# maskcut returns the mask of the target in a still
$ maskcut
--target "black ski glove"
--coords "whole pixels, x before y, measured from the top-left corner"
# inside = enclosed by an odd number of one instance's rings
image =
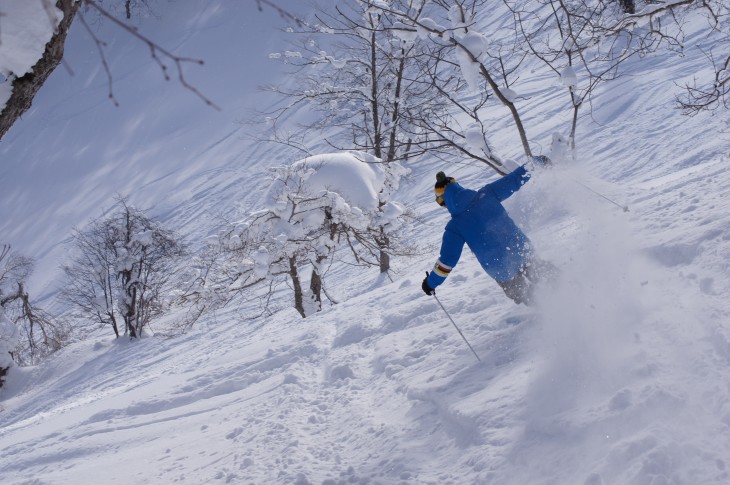
[[[429,286],[427,281],[428,273],[427,274],[422,283],[422,288],[423,290],[426,294],[427,295],[431,296],[435,294],[435,289],[434,289]]]

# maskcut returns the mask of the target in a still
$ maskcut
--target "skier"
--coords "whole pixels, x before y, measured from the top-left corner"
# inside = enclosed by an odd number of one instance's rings
[[[460,258],[464,243],[468,245],[488,275],[500,285],[507,296],[519,304],[530,305],[533,301],[533,290],[539,280],[554,273],[553,264],[536,259],[529,240],[511,218],[501,203],[519,189],[530,179],[530,173],[523,164],[497,181],[488,184],[476,191],[462,187],[453,177],[448,177],[442,172],[437,173],[434,189],[436,202],[450,211],[451,218],[445,227],[440,254],[433,269],[422,282],[422,289],[428,295],[434,295],[436,287],[443,283]],[[546,156],[533,157],[533,164],[545,166],[550,165],[550,161]]]

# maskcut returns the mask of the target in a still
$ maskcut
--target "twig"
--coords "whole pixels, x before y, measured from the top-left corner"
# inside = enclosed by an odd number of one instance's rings
[[[98,38],[94,33],[86,21],[83,15],[79,12],[79,18],[82,25],[89,34],[96,45],[99,52],[100,58],[108,79],[108,86],[109,90],[108,97],[117,108],[119,104],[113,93],[113,77],[103,49],[107,44]]]
[[[303,27],[306,24],[303,20],[291,13],[272,2],[268,0],[256,0],[257,6],[259,11],[263,11],[263,5],[270,7],[278,13],[281,18],[295,22],[299,27]]]
[[[148,45],[152,57],[161,69],[165,80],[169,80],[168,67],[162,60],[158,53],[172,61],[175,65],[178,75],[179,82],[187,89],[192,92],[209,106],[219,111],[222,109],[192,85],[188,83],[184,76],[183,67],[183,63],[192,63],[203,65],[203,60],[178,56],[172,53],[139,32],[134,28],[125,23],[118,20],[97,4],[95,0],[84,0],[85,4],[95,9],[99,14],[126,31],[139,40]],[[108,70],[105,59],[103,59],[105,66]],[[110,82],[110,92],[111,90],[111,80]]]

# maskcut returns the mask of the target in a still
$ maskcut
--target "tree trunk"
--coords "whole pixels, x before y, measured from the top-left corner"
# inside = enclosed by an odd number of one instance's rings
[[[380,273],[386,273],[389,271],[390,267],[390,256],[386,251],[382,250],[381,249],[380,254],[379,263]]]
[[[396,86],[393,105],[393,113],[391,119],[391,123],[392,127],[390,133],[387,156],[384,162],[389,163],[395,159],[396,154],[397,132],[398,122],[400,115],[400,102],[399,102],[401,95],[403,78],[405,71],[405,52],[401,50],[402,56],[400,59],[397,72]]]
[[[3,386],[5,381],[5,378],[10,368],[11,367],[0,367],[0,390]]]
[[[12,94],[8,100],[6,106],[0,114],[0,138],[1,140],[11,127],[31,106],[35,96],[50,75],[60,63],[63,57],[65,40],[71,24],[82,2],[71,0],[58,0],[56,6],[64,13],[64,17],[59,24],[55,33],[47,44],[43,55],[33,67],[32,71],[14,80],[12,84]]]
[[[380,273],[387,273],[390,268],[390,255],[386,252],[389,247],[390,243],[389,239],[382,226],[380,229],[380,237],[376,239],[380,249],[379,262]]]
[[[322,299],[321,295],[322,291],[322,279],[316,269],[313,269],[311,275],[310,284],[310,288],[312,295],[313,300],[316,302],[317,307],[317,311],[321,310],[322,306]]]
[[[296,257],[293,256],[289,258],[289,272],[292,282],[294,293],[294,307],[300,314],[304,318],[306,318],[306,314],[304,310],[303,301],[303,292],[300,279],[298,273],[296,265]]]
[[[109,315],[111,322],[112,327],[116,337],[117,339],[120,336],[118,327],[117,322],[115,316],[111,313],[106,313]]]
[[[327,252],[329,254],[317,256],[315,265],[312,270],[310,281],[310,289],[313,299],[317,305],[317,311],[321,311],[322,307],[323,279],[319,272],[319,268],[321,264],[331,257],[331,252]],[[338,224],[331,222],[333,218],[330,209],[325,209],[325,218],[326,222],[329,226],[329,239],[334,242],[337,234]]]
[[[373,127],[373,141],[374,155],[378,158],[382,158],[382,138],[380,122],[380,108],[378,104],[378,83],[377,60],[377,49],[376,34],[374,30],[371,32],[370,45],[370,62],[371,90],[370,94],[371,98],[370,102],[371,106]]]
[[[127,330],[129,331],[131,337],[135,338],[139,336],[139,332],[137,330],[137,286],[131,283],[132,279],[132,275],[131,271],[126,270],[122,272],[122,282],[124,289],[125,300],[124,305],[124,312],[123,316]]]

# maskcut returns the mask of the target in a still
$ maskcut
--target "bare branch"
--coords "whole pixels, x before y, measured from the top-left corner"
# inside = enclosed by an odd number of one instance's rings
[[[684,114],[693,115],[705,110],[713,111],[717,109],[721,106],[730,107],[730,54],[722,63],[717,63],[711,53],[705,53],[713,67],[715,73],[713,82],[701,86],[696,78],[692,84],[686,84],[684,87],[686,91],[684,95],[677,97],[677,102]]]
[[[147,45],[150,50],[151,55],[160,68],[165,79],[169,81],[168,67],[161,58],[160,55],[172,62],[175,66],[177,72],[178,80],[182,85],[210,106],[217,110],[222,109],[192,85],[188,83],[184,75],[184,71],[183,64],[190,63],[202,65],[205,64],[203,60],[177,56],[142,34],[136,29],[118,20],[103,8],[94,0],[83,0],[85,5],[89,6],[96,10],[99,14],[127,32],[131,35]]]
[[[267,0],[255,0],[257,4],[259,11],[263,11],[263,7],[264,5],[272,9],[278,13],[280,17],[286,20],[291,21],[295,23],[299,26],[304,26],[305,22],[300,18],[281,7],[273,1]]]
[[[79,14],[79,18],[81,23],[94,42],[98,50],[101,62],[107,76],[108,84],[108,96],[115,106],[120,106],[113,93],[113,77],[103,49],[107,44],[99,39],[89,26],[82,14]]]

